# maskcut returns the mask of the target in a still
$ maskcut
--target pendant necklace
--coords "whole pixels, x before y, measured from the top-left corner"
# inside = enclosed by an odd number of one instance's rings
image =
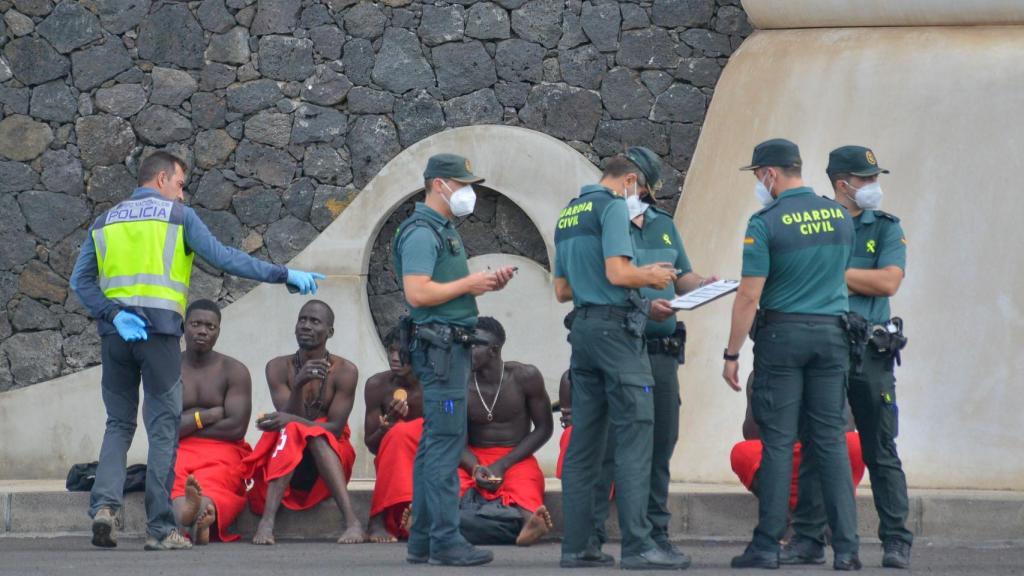
[[[487,406],[478,383],[476,374],[474,371],[474,383],[482,404],[487,414],[487,418],[488,422],[493,421],[493,410],[499,398],[504,376],[504,362],[502,361],[498,387],[493,401],[490,407]]]

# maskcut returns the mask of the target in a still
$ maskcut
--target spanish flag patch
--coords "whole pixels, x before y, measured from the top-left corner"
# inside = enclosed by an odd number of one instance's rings
[[[755,241],[753,237],[745,237],[744,240],[744,245],[752,245],[756,242]]]

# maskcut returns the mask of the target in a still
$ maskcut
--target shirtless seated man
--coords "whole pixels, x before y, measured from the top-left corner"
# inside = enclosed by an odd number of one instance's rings
[[[368,378],[364,390],[366,412],[364,426],[364,437],[367,448],[375,455],[376,477],[368,526],[368,541],[375,543],[389,543],[408,538],[413,485],[413,466],[423,427],[423,398],[421,386],[409,363],[403,363],[399,350],[399,332],[396,327],[385,336],[390,369]]]
[[[219,337],[221,313],[216,303],[209,300],[197,300],[187,307],[184,332],[186,349],[182,359],[182,413],[179,428],[179,445],[175,467],[175,479],[172,496],[176,521],[187,530],[194,544],[203,545],[209,543],[212,525],[216,524],[215,536],[226,543],[240,538],[227,530],[247,504],[242,460],[251,453],[251,448],[244,440],[251,412],[251,378],[248,370],[240,361],[212,350]]]
[[[753,494],[757,495],[757,473],[760,467],[763,447],[759,427],[753,417],[750,402],[752,394],[751,384],[753,380],[753,372],[748,379],[746,388],[747,398],[747,409],[742,429],[744,440],[734,445],[731,454],[731,465],[743,485]],[[847,405],[847,425],[846,439],[854,488],[858,486],[864,475],[865,467],[862,456],[860,438],[855,429],[852,413]],[[797,441],[794,445],[793,470],[790,495],[790,512],[797,506],[798,481],[801,458],[801,442]]]
[[[480,317],[476,329],[476,335],[483,343],[474,344],[472,350],[473,373],[468,384],[468,447],[464,452],[459,472],[461,501],[460,528],[463,536],[473,544],[516,544],[526,546],[535,543],[553,527],[550,515],[543,503],[544,478],[534,454],[552,436],[553,422],[551,405],[539,370],[531,365],[503,360],[501,354],[506,335],[500,323],[491,317]]]
[[[255,424],[264,432],[252,455],[245,461],[254,484],[249,493],[249,501],[254,513],[262,516],[253,539],[254,544],[274,544],[274,523],[280,504],[292,510],[307,510],[332,496],[346,524],[338,543],[358,543],[366,540],[363,528],[353,511],[347,486],[355,459],[355,452],[349,440],[350,430],[347,423],[353,404],[359,371],[352,362],[328,352],[325,344],[334,333],[334,313],[327,304],[318,300],[309,300],[300,310],[295,330],[299,350],[292,354],[272,359],[266,366],[266,377],[276,412],[260,415]]]

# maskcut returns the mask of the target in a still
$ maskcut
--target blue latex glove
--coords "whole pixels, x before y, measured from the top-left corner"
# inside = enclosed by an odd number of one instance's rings
[[[318,289],[316,280],[322,280],[326,278],[323,274],[312,272],[306,272],[298,270],[288,269],[287,284],[290,292],[298,292],[303,295],[310,294],[316,294]]]
[[[137,315],[127,311],[122,310],[114,318],[113,323],[120,336],[127,342],[144,341],[148,339],[148,334],[146,330],[144,320]]]

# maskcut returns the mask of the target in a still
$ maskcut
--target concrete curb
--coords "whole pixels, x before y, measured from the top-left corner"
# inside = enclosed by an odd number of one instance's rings
[[[930,539],[975,542],[1003,542],[1024,540],[1024,492],[936,491],[911,491],[911,517],[909,527],[917,536]],[[745,540],[749,538],[757,515],[756,499],[732,486],[672,485],[669,504],[674,516],[670,528],[673,537],[682,539]],[[91,524],[87,514],[89,494],[59,491],[58,484],[47,482],[33,490],[31,484],[22,483],[15,488],[0,483],[0,537],[33,537],[88,533]],[[334,539],[342,532],[341,515],[329,500],[312,510],[300,513],[282,509],[276,524],[276,536],[285,539]],[[142,493],[127,494],[122,512],[125,537],[144,536],[146,523]],[[859,489],[857,497],[860,533],[866,541],[876,541],[877,518],[869,489]],[[372,481],[352,481],[350,488],[356,513],[365,521],[370,505]],[[545,500],[557,526],[550,538],[561,536],[561,493],[555,480],[550,482]],[[234,531],[249,538],[254,531],[259,518],[247,510],[235,522]],[[618,536],[614,506],[608,527],[611,535]]]

